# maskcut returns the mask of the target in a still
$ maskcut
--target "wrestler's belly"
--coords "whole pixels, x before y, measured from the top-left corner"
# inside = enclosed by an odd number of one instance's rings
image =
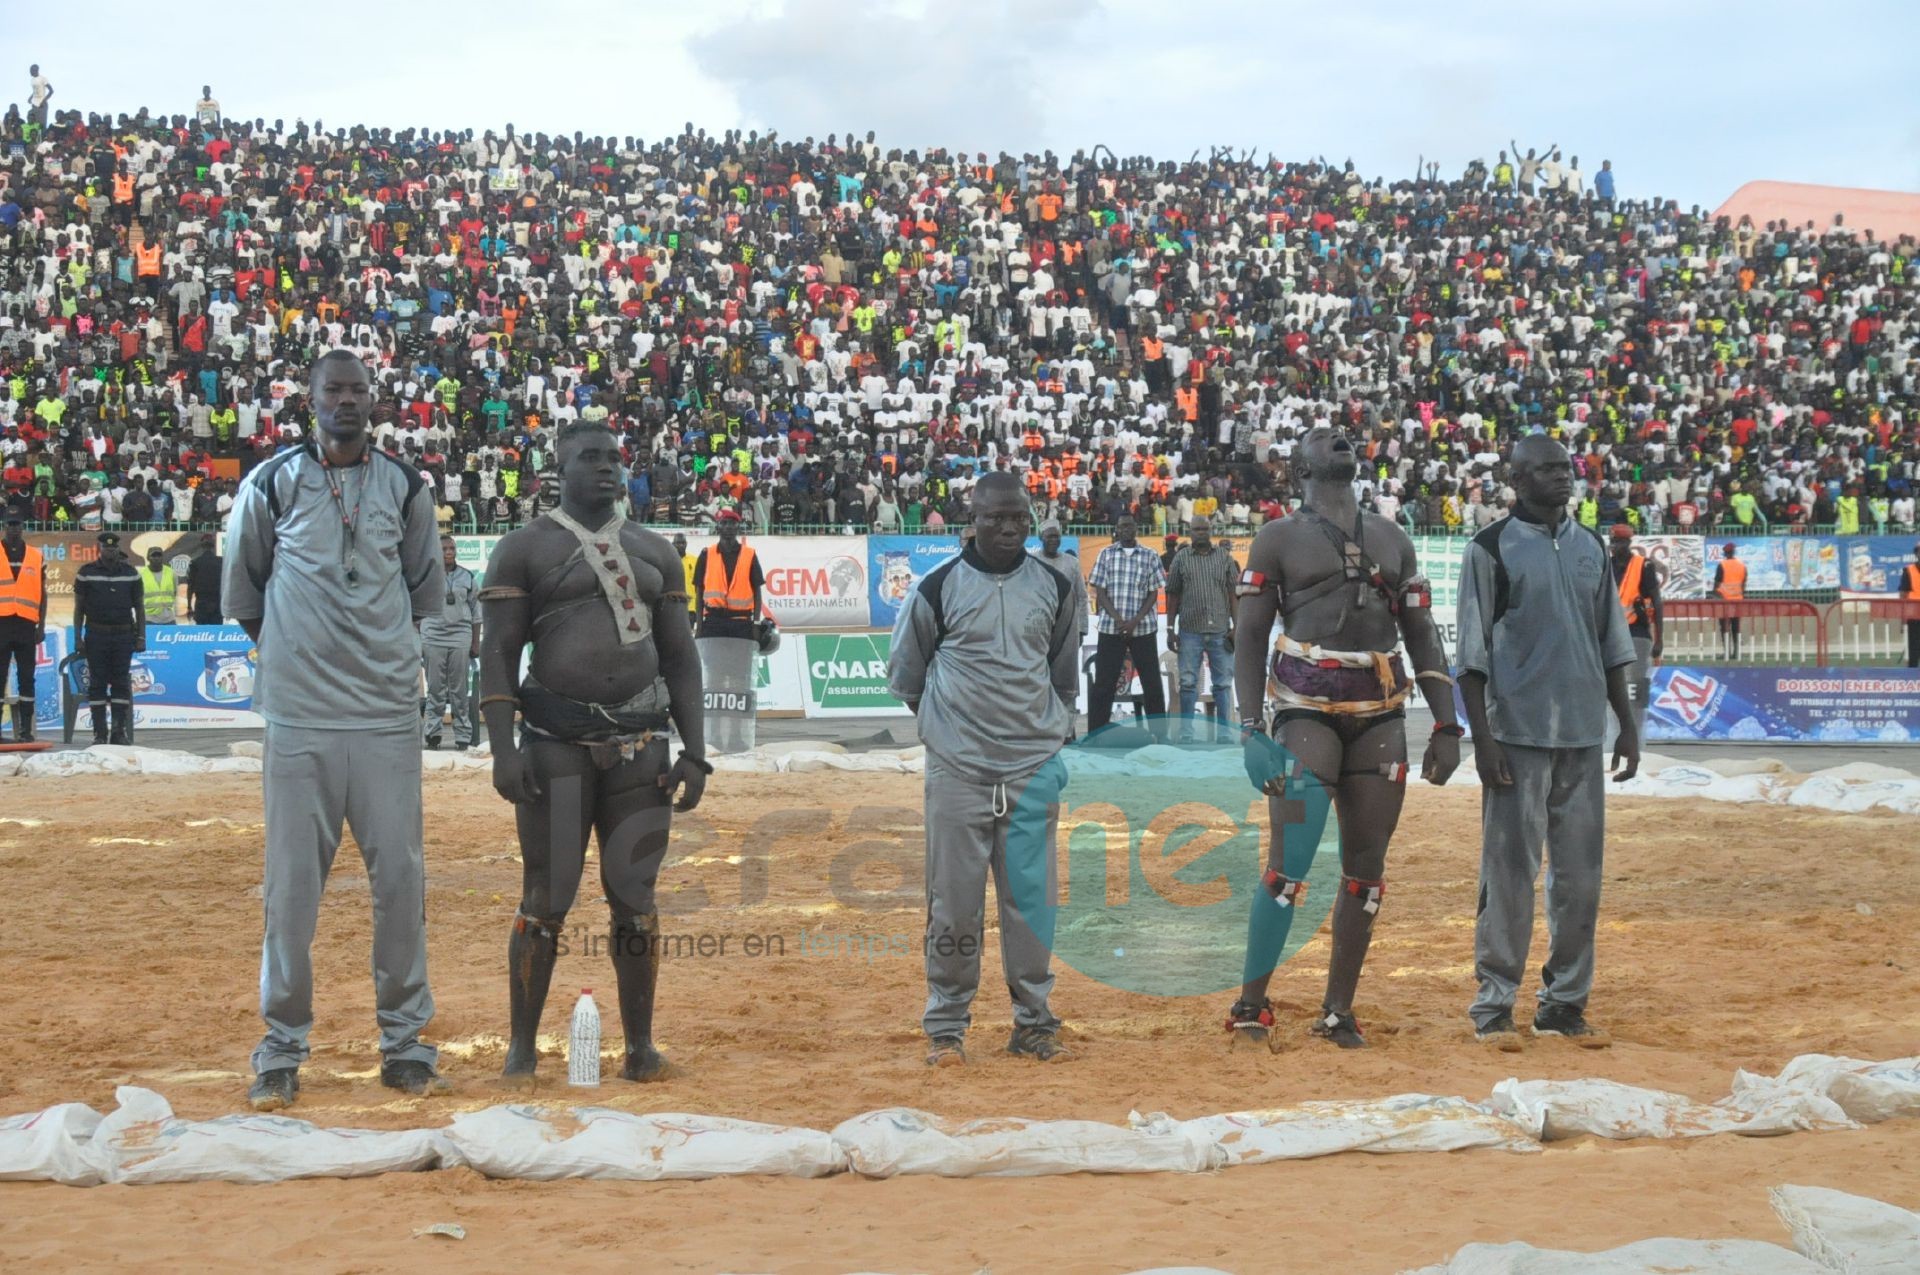
[[[1397,624],[1383,602],[1371,588],[1365,588],[1365,601],[1356,605],[1353,589],[1345,589],[1314,599],[1284,620],[1284,631],[1293,641],[1344,651],[1392,651],[1400,643]]]
[[[548,623],[537,622],[531,667],[534,678],[549,690],[574,699],[599,703],[621,703],[652,685],[659,672],[658,652],[651,637],[628,646],[621,646],[610,613],[598,603],[571,609]]]

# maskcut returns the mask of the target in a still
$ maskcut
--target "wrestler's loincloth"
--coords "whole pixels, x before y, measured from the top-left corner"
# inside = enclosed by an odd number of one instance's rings
[[[669,695],[664,678],[656,678],[651,686],[622,704],[608,705],[576,700],[547,689],[528,673],[520,689],[520,708],[523,737],[529,736],[586,748],[599,769],[608,769],[631,759],[655,737],[663,737],[669,726]]]
[[[1305,711],[1347,717],[1375,717],[1399,712],[1413,689],[1397,653],[1334,651],[1299,643],[1281,634],[1277,641],[1270,668],[1269,695],[1280,711]]]

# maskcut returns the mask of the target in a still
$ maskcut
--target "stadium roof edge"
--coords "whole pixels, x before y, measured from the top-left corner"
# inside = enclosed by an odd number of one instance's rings
[[[1920,238],[1920,193],[1841,187],[1804,183],[1759,180],[1746,182],[1715,210],[1715,215],[1737,223],[1742,215],[1750,216],[1755,226],[1782,219],[1795,228],[1811,222],[1823,233],[1833,227],[1835,215],[1842,216],[1844,228],[1856,234],[1869,230],[1882,242],[1894,242],[1904,235]]]

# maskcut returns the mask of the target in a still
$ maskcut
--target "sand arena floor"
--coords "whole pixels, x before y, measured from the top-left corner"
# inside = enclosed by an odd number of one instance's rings
[[[690,940],[663,970],[658,1038],[677,1074],[655,1087],[608,1084],[591,1100],[635,1111],[693,1111],[827,1127],[862,1110],[905,1104],[952,1116],[1125,1118],[1130,1108],[1189,1116],[1311,1098],[1370,1098],[1411,1091],[1482,1098],[1499,1079],[1597,1076],[1717,1099],[1737,1066],[1767,1072],[1801,1052],[1899,1057],[1920,1043],[1920,820],[1636,799],[1613,801],[1594,1014],[1617,1038],[1603,1053],[1543,1041],[1518,1056],[1489,1054],[1465,1033],[1478,839],[1478,792],[1412,786],[1358,1013],[1374,1048],[1346,1054],[1303,1037],[1324,976],[1324,933],[1275,979],[1287,1050],[1228,1053],[1218,1027],[1230,996],[1168,1000],[1115,991],[1063,970],[1054,998],[1079,1061],[1049,1068],[1000,1054],[1010,1022],[990,933],[969,1068],[931,1073],[920,1064],[918,947],[921,920],[917,775],[719,775],[661,883],[667,930]],[[1854,1133],[1667,1143],[1564,1142],[1528,1158],[1488,1152],[1339,1157],[1197,1175],[989,1180],[738,1180],[657,1184],[491,1182],[467,1171],[256,1187],[0,1187],[0,1258],[7,1266],[336,1270],[478,1268],[557,1260],[699,1270],[1111,1271],[1185,1262],[1242,1270],[1388,1272],[1439,1260],[1470,1240],[1595,1249],[1656,1235],[1785,1239],[1764,1199],[1769,1184],[1825,1185],[1920,1208],[1920,1122],[1894,1122]],[[256,1018],[261,818],[257,776],[12,781],[1,827],[0,1114],[76,1099],[110,1110],[116,1083],[154,1087],[186,1118],[241,1111]],[[319,923],[315,1053],[294,1114],[322,1124],[388,1127],[444,1123],[452,1111],[517,1099],[496,1087],[506,1018],[505,943],[520,876],[511,818],[481,773],[429,775],[426,788],[433,1029],[456,1094],[430,1103],[400,1098],[377,1085],[365,874],[351,845],[342,850]],[[612,988],[604,956],[576,950],[562,959],[546,1024],[545,1097],[568,1103],[561,1038],[577,987]],[[873,910],[836,903],[832,865],[854,841],[881,845],[842,887],[897,894]],[[606,928],[592,868],[573,918],[579,948]],[[764,886],[743,878],[736,857],[749,834],[774,840]],[[465,1242],[410,1238],[415,1228],[448,1220],[468,1229]],[[820,935],[881,935],[867,950],[817,951]],[[611,1041],[617,1032],[612,996],[600,996]],[[785,955],[745,954],[779,936]]]

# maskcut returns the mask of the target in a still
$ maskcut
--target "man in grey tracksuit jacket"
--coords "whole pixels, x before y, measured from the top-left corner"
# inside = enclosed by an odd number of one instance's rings
[[[926,754],[925,795],[927,919],[924,958],[929,992],[922,1026],[937,1048],[928,1062],[964,1061],[961,1049],[978,983],[987,875],[991,870],[998,896],[1003,966],[1014,1005],[1015,1052],[1054,1057],[1058,1019],[1050,1012],[1050,907],[1028,922],[1014,902],[1052,898],[1053,808],[1062,779],[1058,753],[1072,733],[1078,658],[1073,592],[1059,574],[1023,551],[1006,571],[993,571],[971,543],[961,555],[929,573],[903,606],[894,630],[889,671],[890,692],[915,709]]]

